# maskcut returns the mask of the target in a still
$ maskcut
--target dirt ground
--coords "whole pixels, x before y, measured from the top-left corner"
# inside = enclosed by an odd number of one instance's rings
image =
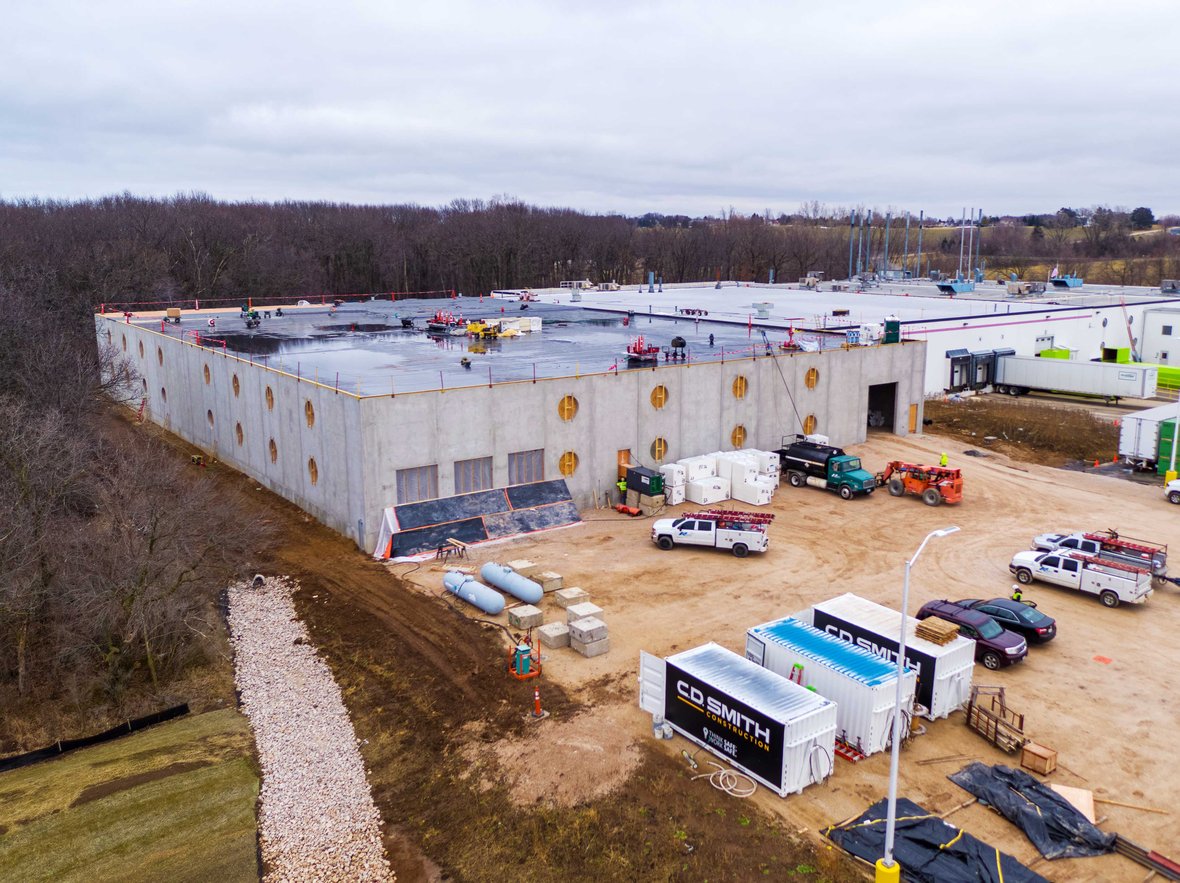
[[[611,650],[604,656],[586,660],[569,650],[547,651],[542,692],[560,688],[560,701],[584,704],[575,751],[561,745],[566,722],[560,715],[491,748],[508,780],[527,778],[534,793],[561,802],[560,775],[537,775],[538,767],[577,772],[579,779],[625,780],[619,733],[679,763],[685,740],[653,741],[649,716],[636,707],[636,684],[639,650],[665,655],[713,640],[741,654],[746,629],[847,591],[894,607],[899,603],[905,561],[929,531],[954,524],[961,532],[931,541],[911,575],[911,613],[929,598],[995,597],[1009,592],[1008,560],[1046,530],[1114,528],[1179,548],[1174,511],[1155,487],[1011,460],[1003,456],[964,457],[964,443],[931,435],[909,439],[877,434],[855,450],[872,469],[891,459],[933,462],[944,449],[965,474],[965,502],[931,509],[912,496],[897,500],[884,493],[848,502],[818,489],[782,487],[775,499],[770,551],[741,560],[710,549],[660,551],[649,541],[650,521],[590,510],[581,526],[474,550],[472,564],[529,557],[590,593],[610,628]],[[1102,827],[1176,858],[1180,824],[1172,797],[1180,788],[1180,771],[1167,748],[1180,720],[1172,701],[1180,685],[1174,637],[1180,627],[1180,589],[1159,588],[1146,605],[1106,609],[1094,598],[1035,583],[1025,594],[1058,620],[1059,636],[1046,646],[1033,647],[1026,662],[994,674],[977,665],[975,683],[1005,686],[1010,706],[1026,715],[1026,734],[1058,751],[1059,767],[1047,780],[1094,791],[1096,797],[1166,810],[1159,814],[1099,802]],[[793,830],[815,831],[856,814],[887,793],[888,756],[880,753],[855,766],[839,760],[834,777],[784,800],[762,788],[750,801]],[[931,724],[904,754],[900,793],[937,812],[948,811],[970,797],[945,778],[962,763],[917,765],[915,761],[961,753],[991,763],[1019,764],[964,726],[962,713]],[[1036,871],[1056,881],[1140,881],[1144,869],[1116,854],[1104,857],[1035,863]],[[1012,824],[976,804],[951,815],[949,820],[1029,864],[1038,858],[1034,847]],[[438,593],[442,571],[424,564],[406,578],[449,614]],[[548,594],[542,604],[547,621],[565,615]],[[394,610],[388,599],[357,599]],[[389,596],[404,591],[390,578]]]

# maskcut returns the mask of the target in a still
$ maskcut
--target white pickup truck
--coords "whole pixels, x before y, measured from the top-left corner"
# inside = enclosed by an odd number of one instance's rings
[[[673,519],[660,519],[652,525],[651,540],[662,549],[669,550],[678,545],[712,547],[728,549],[737,557],[746,557],[750,551],[763,552],[768,548],[767,526],[774,515],[736,512],[700,512]]]
[[[1113,608],[1122,603],[1144,603],[1152,593],[1152,575],[1150,571],[1130,565],[1099,559],[1074,552],[1056,552],[1024,551],[1016,554],[1009,565],[1009,570],[1021,584],[1029,584],[1035,580],[1062,586],[1098,596],[1105,607]]]
[[[1164,580],[1167,576],[1167,545],[1124,537],[1114,531],[1080,532],[1069,533],[1046,533],[1033,538],[1031,549],[1045,551],[1074,551],[1112,561],[1149,569],[1155,577]]]

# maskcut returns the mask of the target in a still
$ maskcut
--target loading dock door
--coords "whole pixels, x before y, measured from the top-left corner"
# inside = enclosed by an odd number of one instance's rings
[[[970,383],[970,375],[971,359],[969,351],[965,349],[955,349],[946,351],[946,357],[951,361],[948,390],[953,391],[965,389]]]
[[[868,412],[867,419],[869,427],[884,429],[890,432],[895,431],[896,406],[897,394],[897,382],[871,385],[868,392]]]

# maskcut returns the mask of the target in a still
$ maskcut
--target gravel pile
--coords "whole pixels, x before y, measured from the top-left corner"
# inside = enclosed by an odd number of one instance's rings
[[[244,711],[251,721],[262,770],[259,821],[262,854],[268,870],[266,881],[391,881],[395,879],[384,853],[378,813],[373,803],[358,743],[339,690],[327,665],[318,658],[291,600],[296,585],[283,578],[269,578],[258,588],[243,583],[229,589],[229,620],[235,655],[235,676]]]

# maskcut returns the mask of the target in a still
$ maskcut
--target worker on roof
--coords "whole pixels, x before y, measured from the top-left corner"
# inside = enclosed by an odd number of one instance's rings
[[[948,456],[944,451],[940,456],[939,465],[944,468],[948,466]]]

